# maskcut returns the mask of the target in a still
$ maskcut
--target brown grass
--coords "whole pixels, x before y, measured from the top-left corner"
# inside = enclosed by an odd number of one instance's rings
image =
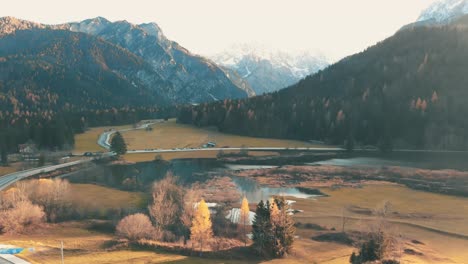
[[[296,221],[303,223],[312,223],[321,225],[329,229],[333,228],[340,229],[343,209],[351,205],[371,211],[384,201],[388,199],[392,204],[392,213],[389,219],[394,232],[402,235],[408,240],[416,239],[424,243],[424,246],[417,246],[424,256],[405,256],[404,260],[415,261],[410,263],[446,263],[452,261],[456,263],[468,263],[468,253],[464,248],[468,247],[468,239],[458,238],[444,232],[466,235],[468,231],[468,199],[418,191],[397,185],[370,185],[359,189],[353,188],[343,188],[335,190],[329,189],[320,189],[325,193],[331,196],[320,198],[316,200],[291,198],[298,201],[292,207],[305,211],[295,216]],[[347,225],[347,230],[365,231],[374,217],[373,215],[362,214],[346,211],[346,215],[352,219]],[[310,237],[310,231],[298,231],[299,235]],[[435,232],[429,228],[442,231]],[[335,257],[339,257],[338,251]],[[441,261],[443,259],[447,262]]]
[[[97,210],[103,208],[109,209],[126,208],[136,208],[141,207],[145,200],[144,194],[140,193],[122,191],[115,189],[100,186],[91,184],[71,184],[71,198],[73,205],[88,209],[95,209]]]
[[[153,131],[148,131],[140,130],[124,132],[123,135],[128,145],[128,150],[137,149],[157,148],[168,149],[175,148],[200,147],[210,141],[216,142],[219,147],[227,146],[232,147],[240,147],[243,145],[253,147],[321,147],[316,145],[301,141],[261,138],[234,135],[217,132],[213,129],[202,128],[176,123],[173,119],[164,123],[160,123],[153,125]]]
[[[207,151],[185,152],[179,152],[157,153],[147,153],[129,154],[125,154],[123,157],[124,160],[131,162],[140,162],[151,161],[155,159],[156,155],[160,154],[164,160],[182,159],[195,158],[216,158],[219,151],[211,151]],[[279,155],[277,152],[261,151],[250,151],[248,155],[255,156],[274,156]],[[232,153],[232,152],[236,153],[239,151],[225,151],[225,153]]]
[[[0,166],[0,176],[8,174],[13,173],[19,170],[19,164],[12,164],[8,166]]]
[[[91,128],[84,133],[75,135],[75,146],[73,152],[76,154],[81,154],[85,152],[93,152],[102,151],[106,150],[96,144],[100,134],[107,130],[111,128],[117,129],[122,129],[131,127],[131,125],[127,125],[125,126],[117,126],[101,127]]]
[[[18,256],[34,264],[48,264],[61,263],[60,254],[60,242],[63,241],[64,245],[64,255],[65,263],[77,264],[90,263],[136,263],[140,264],[155,263],[205,263],[209,264],[220,263],[239,264],[247,262],[242,261],[237,261],[210,259],[206,259],[184,256],[162,252],[122,250],[113,250],[108,247],[115,239],[114,235],[100,233],[87,230],[85,224],[73,222],[46,226],[42,229],[36,230],[36,232],[26,235],[4,236],[0,236],[0,243],[13,245],[28,248],[34,247],[34,252],[25,251]]]

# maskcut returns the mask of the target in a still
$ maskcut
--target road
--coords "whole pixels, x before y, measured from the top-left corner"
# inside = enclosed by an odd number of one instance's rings
[[[108,150],[110,149],[111,145],[110,146],[110,141],[111,135],[117,132],[122,132],[134,130],[138,130],[145,129],[150,126],[154,124],[162,122],[164,120],[157,120],[154,122],[146,123],[141,125],[136,128],[130,128],[126,129],[118,130],[107,131],[101,134],[98,139],[97,143],[102,147]]]
[[[50,172],[55,170],[72,166],[85,163],[92,161],[92,159],[84,159],[76,161],[61,164],[57,165],[46,166],[18,172],[13,173],[5,175],[0,177],[0,191],[4,189],[14,183],[18,181],[38,174]]]
[[[242,150],[253,151],[268,151],[291,150],[314,151],[343,151],[346,149],[336,147],[336,148],[327,147],[321,148],[313,147],[309,148],[305,147],[298,148],[278,147],[248,147],[244,148],[234,147],[230,147],[226,148],[187,148],[165,149],[158,149],[136,150],[131,150],[126,152],[130,154],[145,153],[157,153],[180,152],[184,152],[207,151],[221,151],[219,150],[228,151],[238,151]]]
[[[342,151],[345,149],[334,147],[336,148],[305,148],[269,147],[249,147],[245,148],[235,147],[229,148],[185,148],[163,149],[130,150],[126,152],[130,154],[143,153],[159,153],[182,152],[211,151],[239,151],[243,149],[250,151],[267,151],[290,150],[315,151]],[[50,172],[55,170],[93,161],[93,159],[91,158],[56,165],[47,166],[8,174],[0,177],[0,191],[20,180],[39,174]],[[104,148],[110,150],[110,142],[111,135],[117,131],[113,130],[102,133],[99,137],[97,143]],[[136,128],[131,128],[119,130],[119,132],[123,132],[133,130],[145,129],[149,126],[162,122],[162,120],[157,120],[157,121],[140,125]],[[108,152],[103,155],[109,157],[115,155],[113,152]]]
[[[127,154],[148,153],[160,153],[183,152],[208,151],[238,151],[244,149],[239,147],[231,147],[227,148],[184,148],[162,149],[127,150]],[[164,120],[157,120],[150,123],[143,124],[136,128],[130,128],[119,130],[106,131],[99,136],[97,143],[102,147],[108,150],[110,149],[110,142],[111,135],[117,132],[124,132],[134,130],[145,129],[150,126],[159,123]],[[248,147],[244,150],[251,151],[267,151],[290,150],[317,151],[343,151],[343,148],[333,147],[329,147],[319,148],[315,147],[309,148],[304,147],[302,148],[275,147]]]
[[[28,262],[13,255],[0,254],[0,264],[30,264],[30,262]]]

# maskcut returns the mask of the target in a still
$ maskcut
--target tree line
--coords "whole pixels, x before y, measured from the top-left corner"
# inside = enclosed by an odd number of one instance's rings
[[[110,126],[136,123],[144,119],[167,118],[175,116],[176,108],[172,107],[161,108],[155,107],[144,107],[134,108],[127,107],[119,109],[115,108],[99,110],[93,110],[78,112],[56,111],[47,111],[43,113],[14,114],[14,113],[0,114],[0,148],[2,156],[8,153],[14,153],[18,151],[18,145],[28,142],[33,142],[41,149],[47,149],[51,150],[60,149],[71,149],[74,145],[74,135],[85,132],[89,127],[100,126]]]
[[[226,100],[217,102],[186,106],[179,111],[178,122],[200,126],[215,126],[223,132],[260,137],[288,138],[303,140],[317,140],[332,144],[346,145],[350,147],[372,145],[388,151],[394,148],[439,149],[464,150],[468,148],[468,137],[466,133],[468,108],[465,102],[467,82],[463,68],[468,67],[468,36],[466,27],[458,28],[450,26],[436,28],[424,27],[400,31],[395,35],[360,53],[349,57],[313,75],[307,77],[295,85],[277,92],[247,99],[235,100]]]

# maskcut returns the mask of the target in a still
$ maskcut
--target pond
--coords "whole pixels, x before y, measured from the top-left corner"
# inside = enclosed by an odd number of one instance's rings
[[[338,158],[315,162],[306,164],[316,165],[355,166],[376,166],[380,167],[385,166],[392,166],[409,167],[425,169],[453,169],[465,171],[468,170],[468,153],[464,152],[434,152],[429,151],[425,152],[417,151],[396,151],[388,154],[365,152],[357,152],[346,158]]]
[[[181,184],[190,184],[196,182],[203,182],[212,178],[214,172],[218,175],[223,175],[222,171],[252,169],[273,168],[277,166],[224,164],[214,159],[182,159],[169,162],[148,162],[129,165],[98,166],[95,170],[78,173],[68,179],[73,183],[93,183],[123,190],[148,192],[154,182],[163,178],[167,172],[171,172],[178,177]],[[315,165],[358,166],[398,166],[431,169],[445,169],[449,168],[463,170],[468,170],[468,155],[464,153],[433,153],[405,152],[403,153],[393,153],[385,155],[374,153],[356,153],[348,158],[338,158],[306,164]],[[255,180],[243,177],[231,177],[241,194],[245,195],[249,201],[254,202],[265,200],[274,195],[282,195],[300,198],[314,198],[319,197],[321,193],[317,194],[295,188],[273,188],[259,185]]]

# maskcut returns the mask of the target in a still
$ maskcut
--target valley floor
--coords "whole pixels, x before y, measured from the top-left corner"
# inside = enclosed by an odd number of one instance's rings
[[[339,240],[317,241],[316,237],[320,235],[341,233],[343,214],[346,218],[345,231],[350,232],[362,232],[369,228],[376,217],[368,213],[384,201],[389,201],[392,205],[392,216],[388,217],[389,228],[396,236],[400,237],[401,245],[402,263],[468,263],[468,224],[468,199],[412,190],[396,184],[370,184],[358,189],[349,187],[337,189],[322,188],[321,191],[329,196],[315,199],[300,199],[293,197],[287,198],[296,201],[292,208],[304,211],[294,216],[296,223],[300,223],[297,229],[297,238],[294,247],[294,252],[285,259],[264,261],[260,263],[348,263],[349,256],[355,248]],[[28,235],[0,236],[0,244],[10,244],[27,248],[34,248],[34,251],[26,251],[19,256],[33,263],[60,263],[60,254],[59,249],[60,241],[64,241],[66,263],[247,263],[239,260],[208,259],[184,256],[161,251],[130,250],[126,248],[114,247],[116,238],[112,233],[98,232],[86,222],[67,222],[61,224],[49,225]],[[84,204],[93,208],[119,206],[124,203],[121,199],[128,199],[133,206],[138,203],[138,196],[104,187],[94,187],[90,185],[73,184],[73,190],[84,194],[81,199]],[[107,198],[91,204],[91,200],[96,200],[101,196]],[[117,200],[111,196],[119,196]],[[343,208],[347,208],[344,215]]]
[[[291,140],[260,138],[251,137],[226,134],[216,131],[216,129],[202,128],[176,123],[175,118],[168,121],[152,125],[152,130],[148,131],[143,129],[122,132],[128,150],[163,149],[186,148],[199,148],[209,142],[215,142],[218,147],[284,147],[288,148],[303,147],[328,147],[324,145],[318,145],[307,142]],[[75,147],[74,152],[79,153],[101,151],[105,150],[97,144],[98,136],[106,130],[113,128],[117,130],[131,127],[129,126],[121,126],[119,127],[101,127],[93,128],[81,134],[75,136]],[[219,151],[204,151],[198,152],[160,153],[161,157],[166,160],[170,160],[180,158],[215,158]],[[127,154],[123,156],[126,161],[136,162],[149,161],[154,160],[156,154],[152,153],[139,153],[137,154]],[[276,153],[264,151],[251,152],[251,155],[262,156],[273,155]]]

